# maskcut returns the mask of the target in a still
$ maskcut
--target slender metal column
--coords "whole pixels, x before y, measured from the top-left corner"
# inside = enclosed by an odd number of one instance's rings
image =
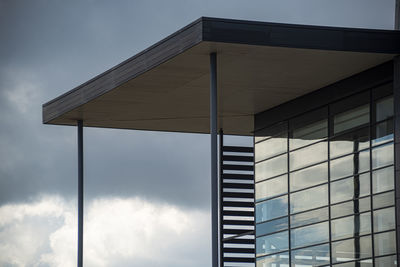
[[[82,119],[77,121],[78,130],[77,134],[78,144],[78,262],[77,267],[83,267],[83,196],[84,189],[83,186],[83,149],[83,123]]]
[[[395,7],[395,22],[394,29],[399,30],[400,30],[400,0],[396,0]]]
[[[212,210],[211,212],[212,234],[211,241],[212,239],[212,267],[218,267],[218,161],[217,132],[217,96],[218,98],[217,89],[217,57],[216,53],[211,53],[210,56],[210,123],[211,145],[211,206]]]

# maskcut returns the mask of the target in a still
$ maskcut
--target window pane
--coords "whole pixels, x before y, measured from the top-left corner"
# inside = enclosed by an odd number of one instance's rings
[[[258,223],[264,221],[269,220],[289,214],[288,213],[288,206],[287,202],[288,200],[287,196],[288,195],[276,198],[256,204],[256,222]]]
[[[259,201],[274,197],[282,194],[287,193],[288,187],[288,179],[287,175],[283,175],[276,178],[275,178],[258,183],[256,183],[256,201]]]
[[[274,255],[262,257],[257,259],[256,262],[256,267],[276,267],[280,266],[282,267],[289,266],[289,257],[288,252],[286,252],[284,253],[274,254]]]
[[[372,177],[373,183],[373,193],[377,193],[386,191],[394,189],[394,170],[393,166],[391,167],[390,167],[373,171]]]
[[[315,208],[327,205],[328,203],[328,185],[324,185],[305,190],[296,193],[292,193],[290,197],[291,199],[290,203],[290,207],[291,213],[295,213]]]
[[[293,248],[316,244],[330,241],[329,240],[329,227],[328,222],[324,222],[322,223],[316,224],[299,228],[293,229],[291,231],[291,244]]]
[[[370,193],[370,174],[366,173],[361,175],[344,179],[337,181],[331,183],[331,203],[335,203],[355,198],[357,198],[371,194]]]
[[[327,182],[328,178],[328,163],[323,163],[318,165],[307,168],[297,171],[290,173],[290,185],[291,191],[299,190],[300,189],[305,188],[318,184],[322,183]]]
[[[393,103],[393,98],[392,96],[380,100],[376,102],[376,120],[379,121],[384,120],[388,118],[393,116],[393,110],[394,112]]]
[[[348,215],[352,214],[366,211],[370,210],[370,197],[359,199],[358,199],[343,203],[331,206],[331,217],[334,218]]]
[[[378,232],[388,230],[394,229],[395,227],[395,210],[393,206],[392,208],[388,208],[374,211],[373,213],[374,219],[374,232]]]
[[[292,251],[292,266],[320,266],[331,263],[330,262],[330,255],[329,244],[326,244],[322,245],[295,250]]]
[[[328,209],[327,207],[325,208],[319,209],[294,215],[291,216],[291,227],[296,227],[317,222],[327,220],[328,218]]]
[[[366,127],[359,130],[336,137],[330,140],[330,157],[333,158],[343,155],[358,151],[369,147],[369,129],[370,128]]]
[[[369,170],[369,150],[367,150],[337,159],[331,161],[330,169],[331,175],[331,180],[335,180],[344,177]]]
[[[287,152],[287,134],[285,134],[280,136],[271,138],[262,142],[258,143],[255,144],[255,160],[256,162],[282,153]]]
[[[348,261],[363,258],[368,258],[372,257],[372,245],[371,236],[365,236],[363,237],[334,242],[332,244],[332,259],[333,263]]]
[[[258,256],[262,256],[262,255],[274,253],[286,250],[288,249],[288,231],[283,231],[285,232],[281,232],[269,235],[256,238],[256,255]]]
[[[291,152],[290,153],[290,170],[294,170],[303,167],[311,165],[315,163],[321,162],[327,160],[328,156],[327,151],[327,142],[321,142],[316,144]]]
[[[367,260],[362,260],[350,262],[339,264],[335,264],[334,267],[372,267],[373,265],[372,259],[365,259]]]
[[[373,196],[373,208],[376,209],[394,205],[395,197],[394,191],[386,193],[385,193]]]
[[[259,224],[256,225],[256,235],[259,236],[260,236],[283,230],[288,228],[288,217],[284,217],[286,218],[283,218]]]
[[[283,123],[276,124],[272,126],[261,129],[255,132],[255,142],[259,142],[263,140],[268,139],[275,136],[285,136],[285,133],[287,137],[287,133],[288,131],[287,126],[287,122],[281,122]]]
[[[395,231],[390,231],[392,232],[387,232],[379,234],[375,234],[374,237],[374,246],[375,256],[379,256],[384,255],[396,253],[396,235]]]
[[[373,145],[376,145],[393,140],[393,131],[394,133],[393,124],[393,120],[389,120],[378,124],[374,127],[372,142]]]
[[[397,262],[397,258],[394,254],[393,256],[391,256],[375,258],[375,267],[395,267]]]
[[[334,134],[350,129],[369,122],[369,105],[365,105],[360,107],[359,107],[339,114],[335,116],[334,117]]]
[[[287,171],[287,154],[284,154],[284,155],[273,158],[256,164],[255,167],[255,178],[256,182],[265,179],[282,174],[286,173]]]
[[[323,120],[321,121],[315,122],[306,126],[296,129],[292,131],[292,136],[289,140],[290,148],[291,150],[294,149],[313,143],[318,142],[316,141],[321,140],[326,137],[327,137],[328,133],[328,122],[327,120]]]
[[[377,168],[379,167],[388,165],[393,164],[393,155],[394,157],[393,142],[389,144],[383,145],[372,149],[372,164],[373,168]]]
[[[371,231],[371,216],[370,212],[351,216],[334,220],[331,221],[332,240],[334,240],[346,238],[360,235],[369,234]]]

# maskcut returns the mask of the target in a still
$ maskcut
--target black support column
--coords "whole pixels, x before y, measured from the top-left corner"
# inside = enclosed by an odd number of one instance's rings
[[[78,144],[78,258],[77,267],[83,267],[83,196],[84,189],[83,186],[83,173],[84,169],[83,164],[83,123],[82,119],[77,121],[78,130],[77,134]]]
[[[211,145],[211,210],[211,214],[212,234],[211,238],[212,242],[212,267],[218,267],[218,158],[217,135],[217,119],[218,114],[217,109],[217,99],[218,95],[217,90],[217,57],[216,53],[211,53],[210,56],[210,123]]]
[[[400,59],[398,56],[393,60],[394,64],[393,82],[394,98],[394,113],[395,133],[394,131],[395,137],[395,149],[394,147],[395,153],[395,183],[396,205],[396,226],[397,232],[396,230],[397,236],[397,253],[398,262],[400,262],[400,255],[399,251],[400,245]]]

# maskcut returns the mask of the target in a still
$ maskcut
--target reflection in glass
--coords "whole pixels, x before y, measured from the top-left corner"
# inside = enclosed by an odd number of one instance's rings
[[[357,198],[371,194],[370,193],[370,176],[369,172],[364,174],[353,177],[348,178],[337,181],[331,183],[331,203],[335,203],[355,198]]]
[[[390,208],[376,210],[373,212],[374,222],[374,232],[378,232],[388,230],[394,229],[395,227],[395,211],[394,206]]]
[[[364,236],[362,237],[357,237],[357,238],[334,242],[332,244],[332,262],[334,263],[354,260],[364,258],[368,258],[372,257],[372,245],[371,236]]]
[[[291,213],[295,213],[315,208],[327,205],[328,203],[328,186],[327,184],[320,186],[294,193],[291,194],[290,209]]]
[[[334,240],[346,238],[360,235],[369,234],[371,231],[371,215],[369,211],[368,213],[364,213],[334,220],[331,221],[332,240]]]
[[[348,262],[340,264],[336,264],[333,266],[338,267],[372,267],[373,265],[372,259],[366,259],[364,260],[355,261],[351,262]]]
[[[373,168],[376,168],[388,165],[393,164],[393,155],[394,157],[393,142],[389,144],[383,145],[372,149],[372,164]]]
[[[320,162],[327,160],[328,156],[327,151],[327,142],[321,142],[316,144],[291,152],[290,153],[290,170],[294,170]]]
[[[378,124],[374,127],[372,142],[373,145],[377,145],[383,143],[393,140],[393,131],[394,133],[393,124],[393,120],[387,120],[389,121],[385,121]]]
[[[256,182],[259,181],[275,176],[286,173],[287,171],[287,154],[285,154],[280,156],[255,164],[255,178]]]
[[[301,249],[293,250],[291,253],[292,266],[319,266],[327,264],[331,263],[330,262],[330,255],[329,244],[325,244],[323,245],[315,246]]]
[[[327,207],[325,208],[319,209],[301,213],[294,215],[291,216],[291,226],[292,228],[308,224],[315,223],[321,221],[328,220],[328,209]]]
[[[330,170],[331,180],[335,180],[344,177],[352,175],[369,170],[369,150],[365,150],[348,156],[339,158],[331,161]]]
[[[396,235],[395,231],[390,231],[392,232],[387,232],[374,235],[374,246],[375,256],[387,255],[388,254],[396,253]]]
[[[291,230],[291,244],[293,248],[321,243],[330,241],[329,240],[329,226],[328,222],[324,222],[322,223],[314,224],[312,225],[294,229]]]
[[[348,111],[340,113],[335,116],[334,117],[334,134],[350,129],[369,122],[369,105],[365,105]]]
[[[275,219],[277,220],[270,221],[256,225],[256,236],[260,236],[283,230],[288,228],[288,217],[284,217],[286,218]]]
[[[331,206],[331,217],[334,218],[348,215],[352,214],[366,211],[370,210],[370,197],[366,197],[368,198],[357,199],[347,202]]]
[[[377,193],[386,191],[394,189],[394,170],[393,166],[390,167],[381,169],[373,171],[372,175],[373,189],[373,193]]]
[[[292,132],[292,136],[289,140],[290,149],[292,150],[303,146],[317,142],[318,140],[322,140],[323,138],[327,137],[328,133],[328,122],[327,120],[323,120],[321,121],[315,122],[306,126],[296,129],[295,128]]]
[[[393,116],[393,110],[394,112],[393,103],[393,97],[391,96],[380,100],[376,102],[376,121],[379,121],[384,120]]]
[[[334,138],[330,140],[330,157],[331,159],[336,157],[354,152],[365,149],[369,147],[369,128],[365,127],[354,132],[347,133],[343,135]]]
[[[255,162],[265,159],[269,158],[273,156],[287,152],[287,134],[285,134],[280,136],[271,138],[262,142],[258,143],[255,144]]]
[[[384,193],[373,196],[373,209],[376,209],[394,205],[395,197],[394,191],[386,193]]]
[[[257,256],[261,256],[266,254],[270,254],[286,250],[288,249],[288,231],[283,231],[285,232],[281,232],[265,236],[259,237],[256,238],[256,252]]]
[[[285,196],[279,197],[262,202],[256,204],[256,223],[258,223],[264,221],[269,220],[289,214],[288,213],[288,205],[287,203],[288,199],[287,195]]]
[[[258,130],[255,134],[255,140],[254,140],[256,143],[266,139],[268,139],[275,136],[284,136],[284,133],[287,133],[287,123],[285,122],[277,124],[276,124],[272,126],[268,127]]]
[[[375,259],[375,267],[395,267],[397,262],[397,258],[394,254],[393,256],[381,257]]]
[[[290,173],[290,190],[293,191],[305,188],[322,183],[327,182],[328,178],[328,163],[326,162],[321,164]]]
[[[260,201],[263,200],[287,193],[288,187],[287,182],[288,184],[288,179],[287,175],[282,175],[282,176],[261,182],[256,184],[256,192],[255,190],[256,197],[256,201]]]
[[[282,266],[280,267],[289,266],[289,257],[288,252],[283,252],[285,253],[281,253],[263,257],[258,258],[256,261],[256,267],[276,267],[280,266]]]

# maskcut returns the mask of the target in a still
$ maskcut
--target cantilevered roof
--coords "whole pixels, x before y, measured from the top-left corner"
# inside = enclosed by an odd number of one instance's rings
[[[209,133],[209,53],[217,52],[219,125],[228,134],[250,134],[253,130],[253,119],[255,114],[388,61],[400,53],[400,32],[392,30],[373,30],[284,24],[209,18],[204,17],[197,20],[138,54],[81,85],[43,105],[43,122],[47,124],[76,125],[76,120],[83,120],[84,126],[129,129],[202,133]]]

